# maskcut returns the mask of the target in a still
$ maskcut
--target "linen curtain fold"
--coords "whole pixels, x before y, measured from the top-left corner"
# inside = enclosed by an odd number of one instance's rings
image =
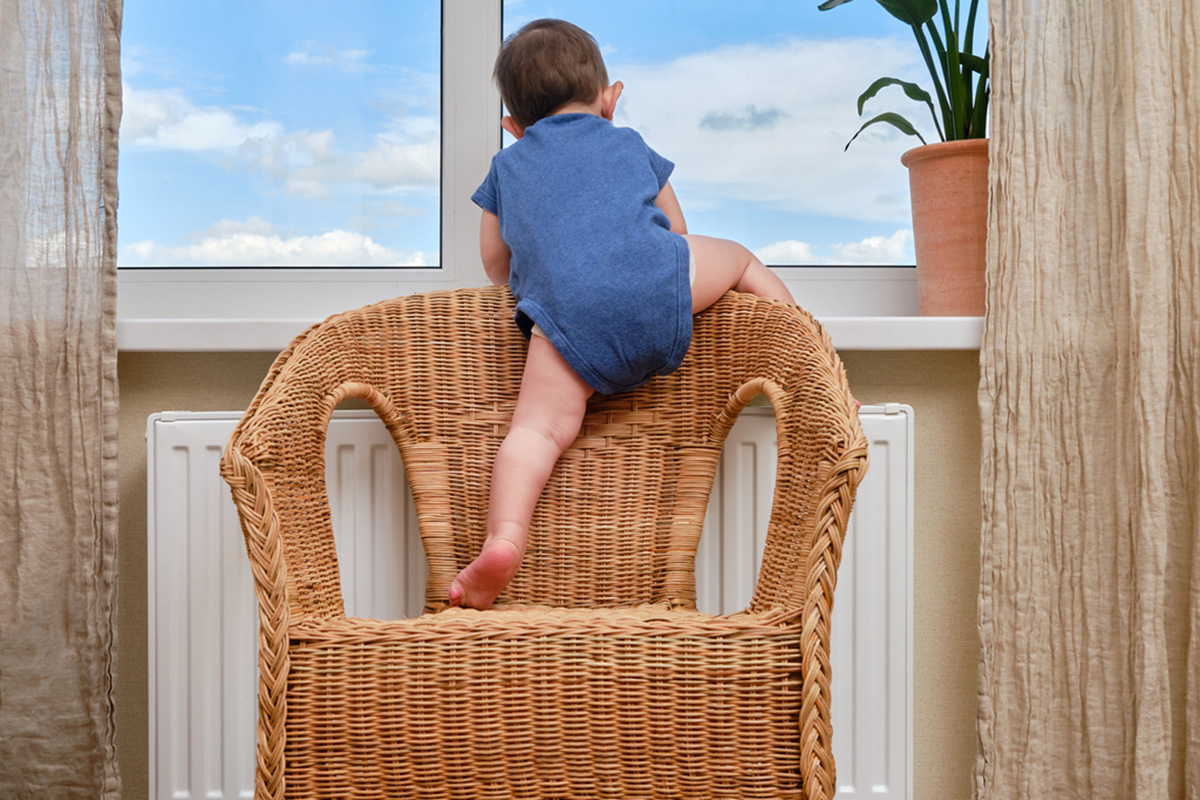
[[[979,752],[974,778],[976,798],[1200,798],[1200,397],[1200,2],[991,0],[993,81],[987,316],[981,358],[983,516],[980,595]]]
[[[117,520],[117,403],[115,334],[116,148],[120,109],[119,54],[121,0],[0,0],[0,798],[116,798],[120,791],[113,747],[112,687]]]

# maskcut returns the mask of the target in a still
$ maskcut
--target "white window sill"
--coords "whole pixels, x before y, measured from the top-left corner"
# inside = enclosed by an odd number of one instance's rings
[[[984,317],[946,317],[892,316],[888,317],[830,317],[819,319],[829,333],[835,348],[842,350],[906,351],[911,350],[978,350],[981,345]]]
[[[318,319],[142,319],[118,320],[117,337],[119,350],[127,352],[151,351],[192,352],[277,352],[285,348],[293,337]],[[908,316],[876,317],[835,317],[820,318],[837,349],[849,351],[978,350],[982,336],[983,317],[930,317]]]
[[[119,350],[130,352],[278,352],[308,326],[338,311],[355,308],[383,298],[419,291],[487,283],[481,267],[471,262],[458,274],[451,270],[374,271],[370,270],[121,270],[119,274],[117,341]],[[916,271],[910,268],[859,268],[780,269],[780,273],[798,301],[824,324],[837,348],[844,350],[970,350],[980,348],[983,318],[917,316]]]

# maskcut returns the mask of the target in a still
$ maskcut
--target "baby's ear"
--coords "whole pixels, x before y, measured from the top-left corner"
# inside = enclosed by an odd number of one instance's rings
[[[502,127],[517,139],[521,139],[524,134],[524,129],[510,116],[505,115],[502,119]]]
[[[617,102],[623,91],[623,84],[620,80],[601,90],[602,105],[601,116],[612,122]]]

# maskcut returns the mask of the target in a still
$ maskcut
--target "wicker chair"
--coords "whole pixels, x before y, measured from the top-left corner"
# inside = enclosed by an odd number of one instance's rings
[[[580,435],[555,468],[536,511],[524,566],[491,611],[445,608],[448,584],[481,547],[492,461],[512,415],[524,358],[524,344],[511,321],[513,299],[504,287],[406,296],[333,317],[305,331],[278,357],[228,445],[221,463],[245,532],[259,604],[259,708],[256,797],[265,798],[830,798],[835,794],[829,704],[829,615],[847,517],[867,463],[866,444],[840,362],[820,326],[796,307],[732,292],[696,318],[693,345],[681,368],[631,394],[593,397]],[[399,447],[411,485],[429,566],[426,612],[416,619],[384,621],[345,617],[324,479],[323,440],[335,405],[359,397],[379,414]],[[759,393],[769,398],[777,415],[778,471],[765,554],[751,605],[737,614],[716,617],[695,611],[694,557],[723,440],[742,408]]]

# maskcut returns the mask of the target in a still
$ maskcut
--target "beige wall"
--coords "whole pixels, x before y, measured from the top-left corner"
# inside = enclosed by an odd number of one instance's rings
[[[166,410],[208,411],[246,408],[274,358],[268,354],[231,354],[121,353],[118,364],[121,397],[119,432],[120,513],[116,685],[116,747],[125,800],[145,800],[149,797],[147,664],[146,425],[149,414]]]
[[[979,380],[978,351],[922,353],[842,352],[853,391],[862,403],[899,402],[913,406],[915,414],[914,651],[914,796],[923,800],[960,800],[970,796],[970,776],[976,749],[975,712],[977,659],[976,604],[979,579],[980,481],[980,432],[976,392]]]
[[[976,400],[978,361],[976,352],[889,353],[843,352],[853,389],[862,402],[902,402],[915,408],[916,440],[915,650],[914,654],[915,796],[924,800],[956,800],[968,796],[975,749],[976,590],[978,585],[979,497],[979,427]],[[126,799],[148,798],[146,570],[146,419],[150,413],[167,410],[231,410],[247,406],[272,360],[271,354],[201,354],[121,353],[119,367],[121,399],[120,438],[121,519],[119,549],[118,646],[116,684],[117,748]]]

